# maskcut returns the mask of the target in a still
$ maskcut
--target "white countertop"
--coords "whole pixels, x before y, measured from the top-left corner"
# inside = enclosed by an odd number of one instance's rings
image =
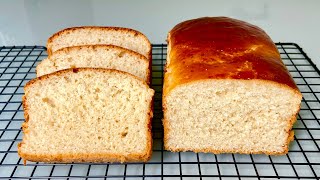
[[[169,0],[155,1],[144,1],[140,0],[136,1],[125,0],[119,1],[110,1],[94,0],[90,1],[82,0],[71,0],[67,1],[61,0],[54,1],[48,0],[32,0],[28,1],[16,0],[0,1],[0,46],[15,45],[45,45],[47,38],[55,32],[61,29],[72,26],[91,25],[116,26],[121,26],[133,28],[142,32],[148,36],[152,43],[165,43],[166,35],[169,30],[176,24],[184,20],[206,16],[227,16],[247,21],[262,28],[270,35],[274,42],[294,42],[300,45],[318,67],[320,66],[319,48],[320,40],[320,26],[319,22],[320,16],[320,1],[316,0],[298,1],[300,0],[285,0],[281,1],[271,0],[251,1],[247,0],[243,1],[232,0],[228,1],[218,0],[188,1],[174,1]]]

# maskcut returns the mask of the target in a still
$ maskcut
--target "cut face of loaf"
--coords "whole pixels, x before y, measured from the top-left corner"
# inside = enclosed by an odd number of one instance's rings
[[[288,152],[290,142],[293,138],[292,128],[299,110],[302,96],[294,81],[283,63],[275,45],[267,34],[260,28],[242,21],[225,17],[204,17],[183,22],[175,26],[168,34],[168,54],[163,88],[164,132],[164,148],[171,151],[185,151],[223,153],[247,153],[284,154]]]
[[[287,152],[289,143],[293,137],[292,126],[296,119],[297,112],[300,106],[301,97],[300,94],[287,87],[267,81],[259,80],[208,80],[204,81],[198,81],[182,85],[177,87],[168,94],[165,99],[165,119],[164,123],[165,131],[165,149],[173,151],[189,151],[202,152],[225,153],[253,153],[282,154]]]
[[[23,104],[26,121],[23,126],[24,137],[18,148],[18,152],[21,157],[26,160],[40,162],[117,162],[146,161],[150,158],[152,150],[151,127],[152,110],[151,105],[154,92],[146,83],[130,74],[115,70],[88,68],[81,68],[77,69],[69,69],[60,71],[31,80],[25,87],[25,94],[23,98]]]
[[[146,58],[151,59],[151,45],[147,37],[140,32],[132,29],[119,27],[110,27],[88,26],[84,26],[82,27],[74,27],[65,29],[60,31],[56,33],[48,39],[47,46],[48,54],[49,56],[54,52],[59,49],[66,47],[83,45],[106,44],[114,45],[126,48],[132,50],[145,56]]]
[[[56,51],[49,57],[45,59],[36,67],[37,77],[47,74],[63,69],[74,68],[86,67],[103,68],[114,69],[127,72],[136,76],[140,78],[149,83],[150,79],[150,64],[148,59],[142,55],[133,51],[121,47],[110,45],[85,45],[81,46],[76,46],[63,48]]]

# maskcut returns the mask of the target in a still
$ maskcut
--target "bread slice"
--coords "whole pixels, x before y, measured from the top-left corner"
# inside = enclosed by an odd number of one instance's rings
[[[154,91],[143,81],[128,73],[115,70],[94,68],[79,68],[62,70],[51,74],[42,76],[32,80],[26,84],[23,99],[23,103],[25,119],[23,126],[24,135],[23,140],[18,146],[18,154],[25,160],[40,162],[125,162],[147,161],[150,157],[152,152],[151,124],[152,112],[152,102]]]
[[[114,69],[127,72],[132,74],[140,78],[149,83],[150,79],[150,64],[148,59],[142,55],[133,51],[121,47],[110,45],[83,45],[81,46],[77,46],[67,47],[60,49],[56,51],[49,57],[45,59],[39,64],[37,65],[36,72],[38,77],[47,74],[63,69],[87,67],[102,68]]]
[[[47,49],[49,57],[54,52],[62,48],[66,47],[84,45],[105,44],[109,44],[118,46],[126,48],[132,50],[141,54],[145,56],[146,58],[151,59],[151,45],[147,37],[140,32],[132,29],[120,27],[112,27],[90,26],[84,26],[80,27],[73,27],[62,30],[56,33],[49,38],[47,44]]]
[[[289,143],[293,138],[293,124],[299,111],[302,95],[285,66],[276,47],[268,35],[260,28],[242,21],[225,17],[204,17],[183,22],[175,26],[168,34],[168,52],[163,91],[164,129],[164,148],[171,151],[185,151],[223,153],[239,153],[254,154],[261,153],[273,155],[287,154],[289,147]]]

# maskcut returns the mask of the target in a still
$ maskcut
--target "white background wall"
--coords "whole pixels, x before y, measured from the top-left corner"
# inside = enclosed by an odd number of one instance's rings
[[[294,42],[299,44],[319,67],[320,65],[320,58],[319,54],[320,50],[320,0],[263,0],[257,1],[251,0],[231,0],[227,1],[219,0],[176,1],[170,0],[151,0],[147,1],[137,0],[120,0],[116,1],[106,0],[54,0],[0,0],[0,46],[5,45],[45,45],[47,38],[52,34],[60,29],[72,26],[91,25],[118,26],[123,26],[136,29],[144,33],[148,36],[152,43],[165,43],[166,34],[174,25],[184,20],[204,16],[228,16],[244,20],[257,25],[264,29],[272,38],[276,42]]]

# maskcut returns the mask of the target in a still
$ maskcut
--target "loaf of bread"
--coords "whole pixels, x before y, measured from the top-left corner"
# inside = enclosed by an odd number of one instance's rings
[[[40,62],[37,66],[36,71],[38,77],[47,74],[60,70],[71,68],[91,67],[98,68],[103,68],[114,69],[122,71],[128,72],[140,78],[149,83],[150,79],[150,63],[148,59],[144,56],[140,54],[135,52],[118,46],[110,45],[84,45],[78,46],[67,47],[60,49],[56,51],[49,57]]]
[[[25,87],[25,94],[23,97],[23,104],[25,119],[25,123],[22,125],[24,134],[23,140],[18,146],[18,154],[25,160],[41,162],[128,162],[147,161],[150,157],[152,152],[151,119],[153,115],[152,110],[152,102],[154,90],[150,89],[146,83],[131,74],[115,70],[96,68],[76,68],[72,69],[63,70],[36,78],[27,83]]]
[[[62,30],[56,33],[48,39],[47,46],[48,55],[51,56],[51,54],[59,49],[66,47],[84,45],[107,44],[115,45],[129,49],[141,54],[145,56],[146,58],[151,59],[151,45],[147,37],[140,32],[132,29],[120,27],[112,27],[90,26],[85,26],[81,27],[73,27]]]
[[[242,21],[225,17],[204,17],[183,22],[175,26],[168,34],[168,52],[163,91],[164,129],[164,148],[171,151],[186,151],[220,153],[239,153],[252,154],[261,153],[273,155],[280,155],[288,152],[289,143],[293,138],[292,127],[300,108],[302,96],[285,66],[275,45],[267,34],[258,27]]]

